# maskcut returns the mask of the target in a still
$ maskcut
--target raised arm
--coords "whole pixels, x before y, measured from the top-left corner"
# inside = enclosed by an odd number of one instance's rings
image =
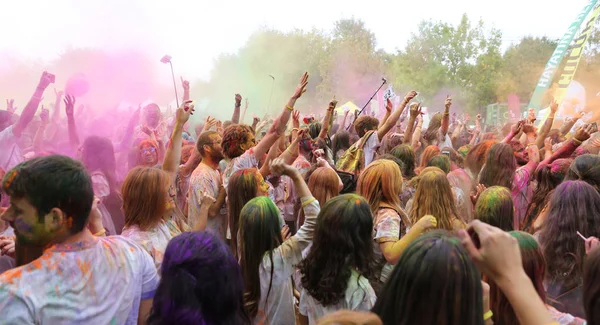
[[[13,134],[18,138],[31,121],[35,115],[42,97],[45,90],[49,84],[54,82],[54,75],[44,71],[42,75],[34,93],[25,107],[23,111],[18,120],[13,127]]]
[[[449,95],[446,97],[445,104],[445,108],[441,124],[441,131],[444,136],[447,135],[449,127],[449,111],[452,104],[452,99]]]
[[[571,117],[567,117],[565,120],[563,125],[559,129],[561,136],[566,136],[570,131],[579,119],[577,116],[573,118]]]
[[[421,113],[420,107],[422,107],[417,103],[413,103],[410,107],[410,115],[403,143],[406,144],[412,144],[413,134],[415,126],[415,122],[417,118]]]
[[[72,149],[75,154],[78,150],[80,143],[74,116],[74,106],[76,101],[75,97],[70,95],[66,95],[64,100],[65,104],[65,110],[67,118],[68,126],[69,141]]]
[[[187,122],[194,111],[194,105],[191,104],[191,101],[187,101],[182,104],[182,107],[178,108],[176,112],[176,119],[174,127],[164,159],[162,167],[163,170],[171,174],[174,182],[181,158],[183,125]]]
[[[139,119],[141,110],[141,106],[138,107],[133,113],[130,117],[128,123],[127,127],[123,135],[123,137],[120,143],[116,149],[116,152],[122,152],[127,151],[130,149],[133,138],[136,125],[139,123]]]
[[[558,110],[559,105],[557,101],[555,100],[554,99],[550,107],[550,111],[549,115],[541,128],[538,133],[536,144],[538,147],[542,147],[544,145],[544,141],[551,129],[554,121],[555,116]]]
[[[502,143],[508,143],[518,134],[519,134],[523,127],[524,123],[525,122],[521,120],[511,127],[511,131],[502,141]]]
[[[390,117],[392,109],[393,109],[393,105],[390,99],[388,98],[386,101],[386,105],[385,107],[386,111],[384,116],[379,125],[380,127],[384,125],[388,118]]]
[[[183,77],[181,77],[181,81],[183,90],[183,102],[185,102],[189,100],[190,98],[190,86],[189,81],[183,79]]]
[[[280,114],[276,119],[267,133],[254,148],[254,153],[257,161],[261,160],[264,155],[281,135],[285,133],[286,126],[294,109],[294,106],[296,102],[306,90],[308,82],[308,73],[304,73],[294,93]]]
[[[266,158],[261,167],[259,171],[264,178],[271,174],[270,165],[271,162],[278,157],[280,152],[279,147],[279,143],[283,140],[283,136],[277,140],[269,150]]]
[[[33,141],[33,149],[35,154],[42,152],[43,145],[44,135],[46,128],[50,122],[49,111],[46,109],[42,108],[41,115],[40,113],[41,122],[39,127],[36,131]]]
[[[380,142],[383,138],[391,129],[397,122],[400,116],[408,103],[415,97],[417,93],[413,90],[408,93],[403,100],[399,105],[396,110],[392,113],[383,126],[379,127],[377,134]]]
[[[248,107],[248,100],[249,99],[245,98],[245,105],[243,110],[241,114],[240,121],[240,123],[244,123],[246,114]]]
[[[240,110],[242,97],[240,94],[236,94],[235,97],[235,104],[234,111],[232,117],[232,122],[235,124],[239,124],[240,122]]]
[[[51,120],[56,124],[58,124],[60,119],[60,104],[62,100],[63,92],[64,91],[58,91],[54,89],[55,96],[55,100],[52,114],[52,118]]]
[[[335,98],[330,101],[322,126],[321,131],[318,137],[322,139],[326,139],[328,135],[331,123],[331,119],[334,111],[337,105],[338,102]]]
[[[410,144],[412,148],[416,151],[418,148],[418,144],[420,140],[422,131],[423,118],[421,114],[417,119],[417,124],[414,131],[413,138]]]

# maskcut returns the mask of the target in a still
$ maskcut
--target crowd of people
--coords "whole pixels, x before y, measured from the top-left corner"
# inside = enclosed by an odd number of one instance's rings
[[[424,127],[420,103],[415,102],[416,91],[408,92],[396,107],[387,98],[384,117],[368,111],[358,114],[337,111],[334,98],[320,114],[301,116],[296,104],[306,90],[310,78],[306,72],[277,117],[244,123],[248,104],[242,109],[242,96],[236,95],[231,120],[221,122],[209,116],[198,125],[189,125],[195,110],[187,81],[182,81],[184,103],[174,112],[163,112],[155,103],[133,110],[127,118],[106,115],[101,123],[76,105],[77,98],[57,90],[52,112],[38,107],[54,76],[44,71],[32,97],[18,115],[11,99],[0,113],[0,167],[3,174],[0,231],[0,324],[386,324],[445,324],[600,325],[600,134],[595,123],[577,123],[578,116],[554,122],[560,103],[552,101],[549,114],[537,128],[535,114],[506,125],[485,125],[478,114],[472,126],[468,117],[454,114],[449,96]]]

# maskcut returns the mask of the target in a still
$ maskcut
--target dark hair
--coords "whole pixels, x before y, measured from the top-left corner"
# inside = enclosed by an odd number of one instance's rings
[[[583,279],[583,301],[586,317],[585,317],[589,325],[596,325],[600,324],[600,247],[595,247],[588,255],[584,266]]]
[[[222,143],[223,149],[223,153],[227,158],[231,159],[236,158],[240,156],[244,153],[242,146],[250,140],[254,135],[254,133],[250,127],[246,125],[242,124],[233,124],[227,127],[226,127],[223,133],[223,138]]]
[[[471,148],[467,154],[465,161],[465,168],[469,170],[476,179],[480,172],[487,158],[488,152],[489,150],[496,142],[492,140],[481,142]]]
[[[258,310],[261,297],[261,288],[259,272],[259,268],[266,254],[268,254],[270,261],[270,275],[269,286],[267,292],[266,301],[271,293],[274,270],[273,257],[272,250],[278,247],[283,241],[281,234],[281,227],[280,223],[279,210],[273,202],[267,197],[256,197],[248,202],[241,211],[239,220],[240,224],[240,242],[241,250],[240,263],[245,283],[245,291],[244,298],[246,310],[252,319],[256,317]],[[232,238],[236,235],[232,232]]]
[[[556,188],[549,202],[548,212],[540,233],[539,241],[543,249],[544,257],[546,258],[548,272],[546,276],[549,281],[562,281],[567,289],[580,284],[583,260],[585,255],[585,248],[577,234],[577,230],[585,237],[595,236],[600,238],[600,194],[590,185],[582,181],[565,181]]]
[[[600,156],[596,155],[589,154],[585,154],[577,157],[572,163],[565,177],[565,180],[581,180],[586,182],[594,187],[598,191],[600,191]]]
[[[510,231],[515,230],[514,209],[514,205],[511,192],[508,188],[499,186],[492,186],[481,193],[477,201],[475,208],[475,218],[481,221],[506,231]]]
[[[238,232],[241,212],[246,203],[257,196],[257,189],[259,185],[258,174],[259,176],[259,171],[255,168],[248,168],[237,171],[230,177],[227,189],[227,200],[229,227],[231,234],[231,246],[234,256],[238,257]]]
[[[227,325],[250,324],[250,320],[244,309],[243,295],[244,289],[243,281],[239,264],[225,244],[215,236],[207,232],[186,232],[173,238],[167,246],[161,268],[161,278],[154,297],[152,309],[148,320],[148,324],[212,324]]]
[[[546,295],[543,283],[546,265],[544,257],[538,244],[534,237],[528,233],[517,231],[511,231],[510,235],[517,239],[521,253],[523,269],[532,282],[541,300],[546,302]],[[488,279],[488,283],[490,286],[490,307],[493,314],[493,323],[505,325],[518,325],[520,324],[512,306],[504,294],[496,284],[496,283]]]
[[[219,135],[219,133],[215,131],[206,131],[204,132],[203,132],[199,135],[196,143],[196,147],[201,156],[205,156],[204,145],[210,145],[212,142],[211,137],[215,135]]]
[[[481,276],[459,239],[446,231],[433,231],[421,236],[408,246],[397,263],[388,281],[380,293],[372,311],[380,317],[384,324],[410,325],[417,324],[436,324],[440,325],[448,324],[483,325],[482,294]]]
[[[441,113],[437,113],[432,116],[431,116],[429,124],[427,130],[424,131],[422,135],[423,139],[427,141],[427,143],[432,144],[432,142],[439,139],[439,130],[441,127],[442,117],[443,117]]]
[[[374,117],[364,115],[359,117],[355,120],[354,125],[355,130],[359,137],[361,137],[361,138],[366,134],[365,129],[368,131],[374,130],[378,127],[379,123],[378,119]]]
[[[335,162],[337,163],[337,152],[341,150],[345,151],[350,148],[351,144],[350,143],[350,135],[347,131],[343,130],[345,131],[339,131],[341,132],[335,134],[332,141],[332,150],[334,157]]]
[[[402,144],[404,145],[399,145],[395,147],[391,150],[390,154],[394,156],[403,162],[404,166],[401,171],[404,178],[409,180],[416,176],[415,170],[416,164],[416,156],[414,151],[411,146],[407,144]]]
[[[15,198],[26,199],[36,210],[40,221],[54,208],[60,209],[67,218],[73,218],[69,233],[74,234],[82,231],[87,223],[94,197],[91,179],[82,163],[65,156],[54,155],[50,156],[35,158],[24,162],[11,169],[4,177],[2,186],[5,194]]]
[[[312,139],[316,139],[318,138],[322,128],[322,123],[320,122],[313,122],[308,125],[308,132],[310,136]]]
[[[512,187],[517,166],[512,147],[509,144],[501,143],[492,145],[487,154],[486,162],[481,171],[479,177],[479,183],[489,187],[497,185],[513,189]]]
[[[299,268],[302,278],[302,287],[323,306],[330,306],[336,304],[345,297],[352,270],[356,269],[361,276],[370,279],[374,276],[372,231],[373,227],[373,218],[369,204],[365,199],[355,194],[344,194],[328,201],[320,212],[317,221],[312,245],[306,258],[300,263]]]
[[[521,225],[521,230],[532,233],[536,231],[533,226],[539,214],[546,205],[549,199],[551,193],[563,180],[570,165],[571,165],[572,159],[557,159],[552,164],[544,165],[536,171],[536,176],[537,186],[533,196]]]
[[[440,154],[435,156],[428,161],[427,166],[427,167],[431,167],[431,166],[440,168],[447,175],[450,171],[450,159],[445,155]]]

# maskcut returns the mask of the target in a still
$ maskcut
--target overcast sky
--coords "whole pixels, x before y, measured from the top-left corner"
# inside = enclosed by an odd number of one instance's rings
[[[214,59],[219,53],[234,52],[243,45],[250,34],[263,25],[281,30],[316,28],[330,30],[337,19],[354,17],[362,19],[368,28],[375,33],[379,47],[389,51],[403,48],[420,21],[429,19],[440,20],[456,24],[464,12],[473,20],[483,19],[487,26],[493,26],[501,30],[506,45],[527,35],[560,38],[577,14],[586,5],[586,0],[557,1],[539,0],[505,0],[501,1],[473,0],[433,0],[408,2],[404,0],[356,1],[307,0],[303,1],[271,0],[224,0],[218,1],[188,0],[53,0],[19,1],[1,0],[0,5],[0,58],[10,56],[47,60],[55,58],[64,49],[70,47],[102,47],[109,50],[130,49],[141,50],[158,61],[164,54],[171,54],[177,73],[191,79],[208,77]]]

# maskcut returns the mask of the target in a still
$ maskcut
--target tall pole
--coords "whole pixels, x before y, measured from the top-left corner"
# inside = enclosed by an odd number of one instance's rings
[[[170,68],[171,68],[173,82],[174,88],[176,98],[176,102],[178,109],[179,107],[178,95],[177,90],[176,83],[174,75],[174,71],[173,68],[172,63],[169,59]]]
[[[362,108],[357,115],[356,114],[354,120],[347,128],[348,131],[350,128],[354,123],[358,117],[359,116],[360,116],[366,107],[366,106],[370,104],[372,99],[376,96],[379,91],[387,82],[388,81],[384,78],[382,78],[382,83],[379,87],[371,97],[365,104]]]

